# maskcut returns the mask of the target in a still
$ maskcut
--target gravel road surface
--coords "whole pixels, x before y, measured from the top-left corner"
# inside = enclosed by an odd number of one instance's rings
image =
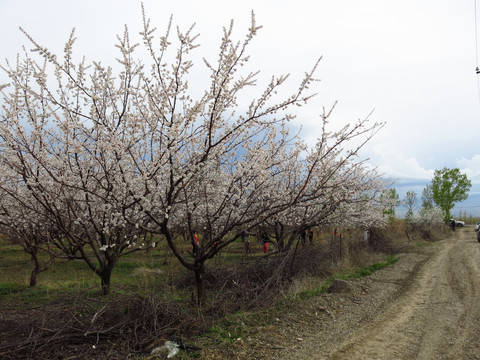
[[[278,359],[480,359],[480,247],[472,227],[457,229],[454,236],[404,255],[395,266],[383,269],[366,278],[351,282],[351,291],[346,294],[332,294],[305,305],[304,312],[310,314],[311,321],[305,324],[290,318],[278,321],[285,328],[281,332],[291,340],[282,345],[280,337],[274,337],[278,350],[269,354],[265,353],[265,358]]]

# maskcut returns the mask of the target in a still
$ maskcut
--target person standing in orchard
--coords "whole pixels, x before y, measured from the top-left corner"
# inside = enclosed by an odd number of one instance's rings
[[[263,250],[265,254],[268,253],[268,245],[269,239],[268,235],[264,232],[261,237],[261,243],[263,246]]]

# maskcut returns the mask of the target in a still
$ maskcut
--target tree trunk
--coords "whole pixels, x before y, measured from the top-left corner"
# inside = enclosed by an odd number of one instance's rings
[[[293,274],[293,268],[294,262],[298,248],[299,242],[297,239],[297,241],[294,252],[292,256],[292,260],[291,260],[289,272],[291,277]]]
[[[197,294],[197,304],[202,307],[205,303],[206,299],[205,278],[205,266],[203,262],[199,263],[197,263],[197,265],[194,271],[195,275],[195,279]]]
[[[31,288],[36,286],[37,284],[37,280],[39,272],[39,269],[37,264],[31,272],[30,281],[29,285]]]
[[[31,272],[30,280],[30,284],[29,285],[31,288],[36,286],[37,282],[38,274],[40,273],[41,269],[40,270],[40,265],[36,250],[32,250],[31,255],[31,257],[34,263],[34,267]]]
[[[101,273],[99,275],[101,279],[102,293],[103,295],[107,295],[110,293],[111,275],[113,268],[113,266],[107,266],[106,268],[102,269]]]
[[[50,267],[54,260],[54,255],[50,254],[50,258],[46,263],[42,265],[38,256],[38,248],[33,248],[27,251],[31,255],[31,259],[32,259],[34,263],[34,267],[31,272],[30,278],[30,282],[29,286],[31,287],[35,287],[37,285],[38,275],[42,272],[46,271]]]
[[[277,244],[276,244],[278,251],[283,252],[285,247],[284,228],[282,224],[278,222],[277,221],[275,228],[275,236]]]

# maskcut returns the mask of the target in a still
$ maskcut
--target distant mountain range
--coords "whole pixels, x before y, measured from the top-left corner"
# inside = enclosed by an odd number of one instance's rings
[[[454,216],[458,216],[461,210],[463,214],[465,211],[467,216],[473,215],[471,216],[476,217],[480,217],[480,196],[479,192],[474,194],[470,194],[467,200],[457,204],[456,205],[453,210],[453,214]]]

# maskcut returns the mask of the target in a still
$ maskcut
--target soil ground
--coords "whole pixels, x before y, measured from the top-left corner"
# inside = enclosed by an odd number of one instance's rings
[[[450,238],[423,246],[400,256],[400,260],[395,265],[382,269],[367,277],[349,281],[349,289],[346,293],[317,296],[296,305],[294,309],[278,317],[275,324],[259,327],[255,334],[239,339],[227,349],[207,351],[202,355],[209,359],[412,359],[480,359],[480,246],[472,227],[459,228]]]

